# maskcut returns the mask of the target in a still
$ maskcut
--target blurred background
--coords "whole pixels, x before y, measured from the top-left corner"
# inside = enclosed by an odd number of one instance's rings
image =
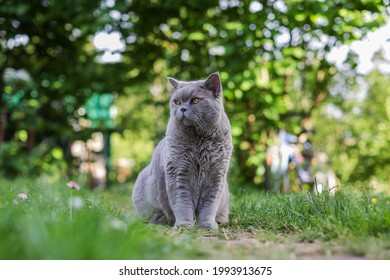
[[[270,148],[281,143],[281,130],[296,139],[289,143],[300,150],[288,163],[289,170],[300,163],[305,171],[323,164],[336,175],[334,184],[372,187],[379,190],[390,190],[390,0],[221,0],[217,1],[129,0],[124,1],[62,0],[0,0],[0,175],[6,177],[28,176],[35,177],[46,174],[74,177],[80,174],[88,174],[90,188],[134,181],[142,168],[149,163],[154,147],[164,135],[169,113],[166,76],[184,80],[204,79],[212,72],[219,71],[224,89],[224,104],[232,125],[234,154],[229,178],[234,185],[264,187],[281,150],[274,151]]]

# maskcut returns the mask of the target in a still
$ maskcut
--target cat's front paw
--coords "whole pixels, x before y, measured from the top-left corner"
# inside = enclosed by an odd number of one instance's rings
[[[205,228],[209,229],[216,230],[218,229],[218,225],[216,221],[201,221],[203,222],[199,222],[198,226],[201,228]]]
[[[176,223],[175,221],[174,227],[191,227],[193,226],[193,222],[189,221],[177,221]]]

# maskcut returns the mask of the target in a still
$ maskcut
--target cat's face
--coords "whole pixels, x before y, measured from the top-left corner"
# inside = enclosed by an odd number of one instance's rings
[[[171,94],[170,103],[170,107],[171,117],[178,123],[187,126],[191,126],[206,131],[218,124],[219,124],[223,110],[223,107],[221,99],[221,88],[219,76],[218,74],[212,74],[206,81],[186,82],[179,81],[169,78],[169,80],[175,89]]]

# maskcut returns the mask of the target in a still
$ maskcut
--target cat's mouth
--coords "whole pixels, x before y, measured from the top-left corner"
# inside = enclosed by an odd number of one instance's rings
[[[193,124],[189,119],[185,118],[184,118],[182,122],[185,126],[193,126]]]
[[[190,118],[183,113],[183,114],[179,116],[178,120],[186,126],[192,126],[193,124]]]

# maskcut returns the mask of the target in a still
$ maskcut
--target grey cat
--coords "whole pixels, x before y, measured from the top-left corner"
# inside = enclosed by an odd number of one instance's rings
[[[193,226],[196,220],[199,227],[214,229],[218,229],[218,223],[227,223],[229,211],[229,194],[227,176],[232,150],[231,126],[227,116],[224,111],[222,88],[219,73],[213,73],[205,80],[186,82],[171,78],[167,79],[174,88],[170,95],[170,118],[167,128],[166,135],[156,147],[151,162],[139,175],[135,183],[132,197],[134,205],[141,217],[152,223],[179,226]]]

